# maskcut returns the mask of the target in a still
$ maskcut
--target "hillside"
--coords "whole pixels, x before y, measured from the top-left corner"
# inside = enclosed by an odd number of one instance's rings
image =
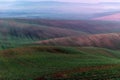
[[[16,21],[6,20],[0,20],[0,29],[1,27],[0,33],[4,35],[9,35],[17,37],[22,36],[30,37],[33,38],[31,37],[44,39],[48,38],[61,37],[65,36],[76,35],[80,33],[81,32],[73,31],[75,30],[70,30],[59,28],[55,28],[47,26],[41,25],[37,25],[29,23],[21,23]]]
[[[94,20],[98,20],[109,21],[120,21],[120,13],[115,13],[117,14],[113,14],[109,15],[96,18],[92,19]]]
[[[48,45],[63,46],[77,46],[82,47],[80,46],[85,47],[86,45],[86,47],[90,46],[95,47],[100,47],[107,48],[116,49],[120,49],[120,33],[111,33],[107,34],[97,34],[93,35],[79,36],[71,37],[59,38],[55,38],[53,39],[40,41],[35,43],[35,44]]]
[[[29,44],[38,41],[51,39],[56,38],[62,38],[76,36],[86,35],[85,36],[92,34],[97,34],[114,33],[119,33],[120,31],[120,24],[119,22],[103,21],[96,21],[78,20],[52,20],[34,19],[0,19],[0,40],[1,44],[0,49],[4,49],[8,48],[15,47],[19,46],[23,44]],[[103,47],[111,48],[116,47],[117,42],[112,44],[103,44],[99,43],[98,45],[97,41],[94,45],[93,41],[94,42],[93,40],[92,42],[84,44],[84,45],[90,46]],[[83,44],[77,44],[80,42],[75,42],[71,44],[82,46]],[[67,44],[70,42],[65,42],[65,46]],[[109,34],[107,35],[111,35],[111,36],[113,35]],[[115,40],[112,41],[115,42]],[[117,48],[119,48],[118,45]],[[104,40],[103,41],[104,43]],[[118,42],[119,44],[119,41]],[[113,45],[114,44],[116,45]]]
[[[57,28],[42,25],[38,25],[29,23],[28,22],[24,23],[18,22],[14,20],[13,22],[11,19],[0,19],[0,41],[1,45],[0,48],[12,47],[16,45],[25,44],[27,44],[31,42],[40,40],[44,40],[52,38],[56,38],[70,36],[76,35],[87,34],[83,32],[77,32],[79,31],[65,29],[59,28],[55,27]]]
[[[113,33],[120,32],[120,24],[119,22],[111,21],[99,21],[85,20],[51,20],[39,19],[13,19],[13,21],[16,20],[15,21],[23,23],[28,23],[40,25],[43,25],[56,28],[68,29],[77,31],[84,32],[90,34],[106,33]]]
[[[101,48],[84,48],[62,47],[58,47],[48,46],[50,47],[44,46],[25,46],[25,47],[13,49],[11,49],[0,51],[0,67],[1,73],[0,71],[1,76],[0,79],[3,80],[45,80],[50,80],[57,79],[61,78],[66,80],[71,79],[87,79],[89,76],[91,80],[95,78],[97,78],[98,80],[98,76],[99,74],[99,79],[102,79],[105,77],[108,79],[111,79],[118,78],[117,73],[119,76],[119,70],[118,70],[120,66],[119,63],[120,63],[119,58],[119,51],[115,51]],[[93,75],[99,71],[96,76]],[[109,74],[107,73],[111,71],[111,70],[113,71]],[[85,74],[84,73],[88,75],[86,76],[81,74]],[[115,78],[110,77],[111,75]],[[102,71],[104,71],[104,75],[103,73]],[[115,69],[115,70],[113,69],[114,67]],[[93,70],[93,72],[90,71]],[[77,73],[78,75],[78,76],[76,75]],[[118,72],[115,71],[117,70]],[[66,77],[65,75],[66,73]]]

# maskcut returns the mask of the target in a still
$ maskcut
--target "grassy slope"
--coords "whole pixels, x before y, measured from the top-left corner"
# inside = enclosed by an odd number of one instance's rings
[[[109,73],[108,72],[112,70],[114,74],[116,74],[120,72],[115,70],[118,70],[120,66],[119,64],[120,62],[118,55],[120,55],[119,52],[120,51],[114,51],[106,49],[98,48],[83,48],[61,47],[47,47],[33,46],[31,47],[19,48],[0,51],[0,79],[3,80],[20,80],[24,79],[25,80],[29,80],[34,79],[41,80],[41,76],[43,76],[42,78],[43,80],[46,78],[51,78],[53,80],[52,78],[67,78],[71,78],[71,79],[76,77],[77,78],[82,77],[84,80],[88,74],[89,77],[97,71],[103,71],[104,73],[109,75]],[[97,73],[96,74],[102,75],[102,72],[100,73],[101,72]],[[86,71],[81,71],[82,68],[86,69],[84,70]],[[92,79],[97,77],[93,75]],[[109,78],[109,76],[106,76],[106,78]],[[89,72],[92,70],[93,70],[93,72]],[[60,72],[62,74],[57,74]],[[80,69],[76,71],[76,69]],[[83,75],[81,74],[86,74],[86,75]],[[78,74],[79,76],[75,75]],[[88,69],[87,71],[85,70]],[[105,65],[105,69],[104,67]],[[92,66],[94,67],[91,67]],[[48,77],[45,77],[46,76]]]
[[[70,36],[83,34],[85,33],[78,32],[73,30],[69,30],[60,28],[55,28],[42,25],[38,25],[29,23],[30,22],[23,23],[19,22],[14,20],[14,21],[10,19],[11,20],[7,19],[1,19],[0,22],[0,49],[2,49],[12,47],[18,46],[22,44],[27,44],[35,41],[48,39],[52,38],[61,37]]]

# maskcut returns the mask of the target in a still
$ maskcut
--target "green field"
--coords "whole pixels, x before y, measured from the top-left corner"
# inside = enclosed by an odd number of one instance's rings
[[[37,46],[32,46],[30,47],[20,48],[5,50],[0,51],[0,79],[3,80],[52,80],[57,79],[64,80],[62,79],[69,80],[79,79],[82,80],[104,80],[102,79],[118,80],[120,72],[120,57],[117,55],[120,55],[120,52],[101,48],[91,48],[67,47],[56,47],[48,46],[50,47],[42,46],[43,47]]]

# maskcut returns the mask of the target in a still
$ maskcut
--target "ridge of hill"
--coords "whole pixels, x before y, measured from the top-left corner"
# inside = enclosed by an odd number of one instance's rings
[[[72,46],[87,47],[98,47],[107,48],[116,49],[120,49],[120,33],[110,33],[106,34],[98,34],[90,35],[78,36],[70,37],[60,38],[56,38],[48,40],[39,41],[34,44],[48,45],[63,46]]]
[[[54,20],[40,19],[13,19],[13,21],[15,21],[23,23],[28,23],[33,24],[42,25],[50,27],[58,28],[67,29],[78,31],[83,32],[90,34],[94,34],[107,33],[113,33],[120,32],[120,23],[115,21],[99,21],[95,20],[97,21],[93,20]]]

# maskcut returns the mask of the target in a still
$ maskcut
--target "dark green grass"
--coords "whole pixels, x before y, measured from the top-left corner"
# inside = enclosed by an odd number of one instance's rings
[[[97,51],[95,56],[92,52],[90,53],[86,53],[87,49],[85,51],[78,49],[80,48],[76,48],[68,47],[69,48],[61,47],[44,47],[34,46],[32,47],[28,47],[20,48],[5,50],[0,52],[0,79],[3,80],[32,80],[41,77],[41,76],[50,75],[56,72],[67,70],[70,70],[76,68],[81,68],[93,66],[110,65],[118,65],[120,62],[120,61],[118,58],[114,57],[111,58],[110,56],[102,55],[97,55]],[[74,73],[72,77],[71,75],[71,79],[76,76],[77,73]],[[104,52],[104,48],[103,50],[101,48],[101,52],[102,51]],[[81,75],[83,73],[79,73],[81,77]],[[97,50],[99,50],[98,47]],[[51,77],[50,77],[51,79],[53,78]],[[119,69],[118,67],[117,69]]]
[[[6,36],[6,37],[5,41],[1,36],[0,39],[0,50],[2,50],[12,48],[23,46],[23,45],[32,43],[33,42],[40,40],[36,38],[37,39],[33,39],[25,37],[16,37],[10,36]]]

